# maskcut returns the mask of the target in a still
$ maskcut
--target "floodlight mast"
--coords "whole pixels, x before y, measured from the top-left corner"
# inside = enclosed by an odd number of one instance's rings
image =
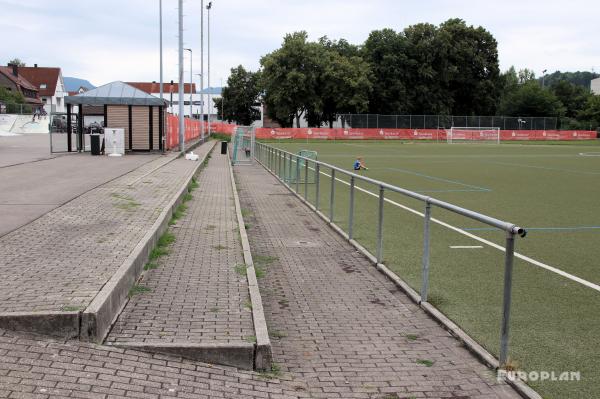
[[[190,119],[193,119],[193,107],[192,109],[193,101],[193,85],[192,66],[192,53],[193,55],[192,49],[188,48],[183,49],[190,52]]]
[[[206,7],[208,11],[207,14],[207,51],[208,81],[208,94],[207,92],[208,104],[207,112],[208,132],[210,138],[211,132],[210,118],[211,116],[211,109],[212,105],[211,105],[210,82],[210,11],[212,7],[212,1],[210,1]]]
[[[162,14],[162,0],[159,0],[159,49],[160,57],[159,55],[160,62],[159,82],[160,99],[163,100],[163,37]],[[162,151],[165,152],[166,148],[166,138],[163,133],[162,140]],[[162,131],[165,132],[164,125],[164,118],[160,119],[163,120],[163,126],[161,126]],[[158,110],[163,110],[162,106]]]
[[[200,123],[201,129],[201,141],[204,142],[205,133],[204,118],[204,56],[204,0],[201,0],[201,9],[200,7],[201,15],[201,61],[200,84],[200,91],[201,99],[200,97],[201,107]]]
[[[178,44],[179,66],[179,84],[178,88],[179,114],[179,149],[181,152],[185,152],[184,133],[185,126],[184,115],[184,105],[183,101],[184,96],[183,87],[184,82],[183,73],[184,73],[183,68],[183,0],[179,0],[178,5],[178,23],[179,31]]]

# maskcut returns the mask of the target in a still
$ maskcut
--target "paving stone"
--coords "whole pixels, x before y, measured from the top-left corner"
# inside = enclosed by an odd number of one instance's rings
[[[152,344],[173,343],[224,344],[246,342],[254,333],[251,310],[244,304],[249,302],[248,283],[245,275],[237,274],[235,266],[244,264],[243,253],[240,241],[227,157],[214,152],[206,167],[197,176],[198,187],[193,193],[193,198],[187,202],[187,212],[169,231],[174,234],[176,241],[170,246],[170,253],[155,262],[159,267],[144,274],[142,284],[152,290],[133,297],[128,303],[108,337],[107,342],[113,344],[140,343]],[[165,367],[152,367],[159,370],[170,371]]]
[[[84,310],[135,247],[153,224],[196,165],[192,162],[174,158],[177,154],[170,154],[152,161],[127,174],[90,191],[28,224],[0,238],[0,313],[31,312],[54,312]],[[196,151],[202,153],[208,151],[208,145],[204,145]]]
[[[272,340],[274,360],[285,374],[293,376],[295,383],[302,383],[314,397],[383,397],[394,394],[398,397],[469,397],[475,394],[491,398],[519,398],[515,392],[503,393],[504,384],[497,383],[491,372],[465,350],[446,332],[378,271],[360,254],[295,197],[285,196],[289,191],[260,166],[241,166],[235,168],[242,206],[251,211],[249,237],[254,258],[269,257],[276,260],[265,267],[266,275],[259,283],[270,333],[280,333]],[[418,363],[421,358],[433,362],[431,368]],[[408,334],[417,335],[417,340],[407,339]],[[295,245],[303,240],[311,245]],[[460,386],[466,379],[470,383]]]

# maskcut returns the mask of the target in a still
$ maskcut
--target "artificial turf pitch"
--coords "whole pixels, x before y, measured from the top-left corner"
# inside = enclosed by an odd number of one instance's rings
[[[295,153],[302,149],[318,151],[318,160],[349,170],[357,156],[363,157],[369,169],[360,174],[429,196],[512,223],[528,229],[528,237],[516,239],[516,252],[596,284],[600,284],[600,146],[596,142],[483,144],[452,144],[379,141],[279,141],[270,145]],[[513,364],[525,371],[554,371],[557,376],[563,371],[580,371],[581,381],[529,381],[530,385],[546,398],[593,398],[600,390],[600,292],[517,258],[514,267],[510,341],[510,357]],[[431,223],[430,301],[494,355],[498,356],[502,305],[504,252],[435,223]],[[384,209],[384,263],[419,292],[421,284],[421,267],[424,218],[387,202]],[[358,190],[355,198],[354,237],[374,255],[377,221],[377,198]],[[482,238],[504,246],[505,233],[461,216],[433,207],[433,217]],[[347,231],[349,186],[337,181],[334,208],[334,221]],[[329,215],[330,170],[321,168],[319,205],[324,214]],[[386,193],[386,198],[423,213],[424,204],[395,193]],[[378,186],[357,182],[356,186],[377,194]],[[314,204],[315,184],[307,184],[308,198]],[[338,174],[338,178],[349,182],[348,177]],[[300,193],[304,195],[305,186],[300,183]],[[451,246],[480,247],[452,249]]]

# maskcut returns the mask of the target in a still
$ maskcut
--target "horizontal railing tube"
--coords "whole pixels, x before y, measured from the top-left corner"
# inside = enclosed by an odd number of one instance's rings
[[[291,164],[291,156],[295,157],[297,164],[300,159],[308,162],[312,161],[332,170],[350,177],[355,177],[355,179],[381,187],[388,191],[395,192],[424,202],[428,201],[433,205],[450,211],[505,231],[511,231],[518,235],[524,237],[526,233],[525,229],[511,223],[505,222],[495,218],[485,215],[433,198],[408,190],[374,179],[351,172],[330,164],[304,157],[284,151],[285,153],[290,155],[290,166]]]

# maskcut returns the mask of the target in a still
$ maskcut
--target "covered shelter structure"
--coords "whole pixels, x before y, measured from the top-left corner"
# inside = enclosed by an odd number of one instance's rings
[[[144,151],[163,150],[164,142],[167,101],[151,95],[121,81],[116,81],[64,99],[67,107],[67,132],[76,131],[77,145],[77,151],[85,151],[85,136],[84,115],[96,115],[103,119],[103,128],[122,128],[125,132],[125,149],[129,151]],[[68,134],[67,150],[72,152],[71,134]],[[73,112],[76,105],[76,113]]]

